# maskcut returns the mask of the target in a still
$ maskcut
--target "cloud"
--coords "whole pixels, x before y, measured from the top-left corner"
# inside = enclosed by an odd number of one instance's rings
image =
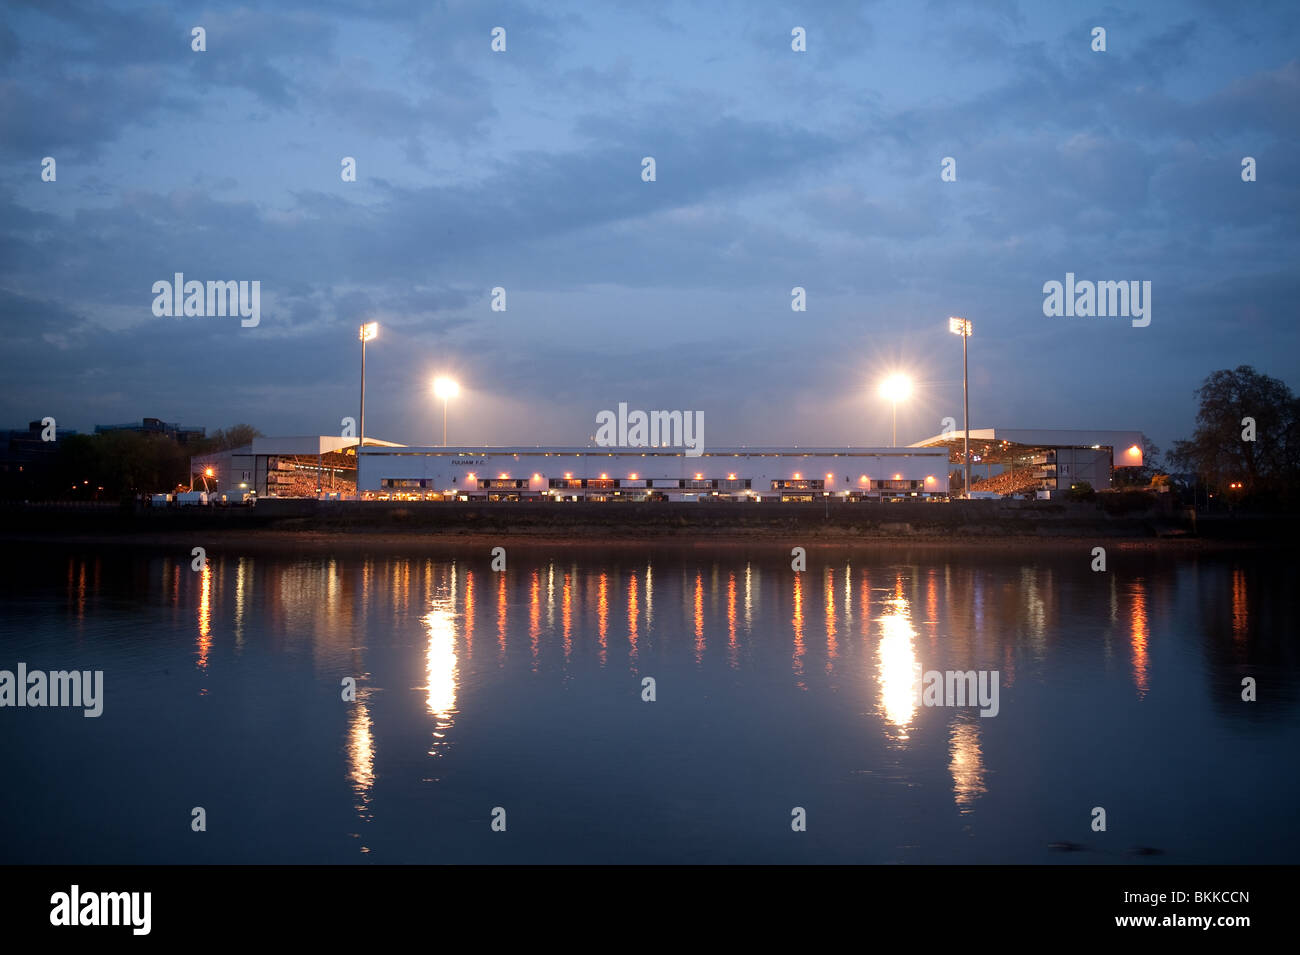
[[[57,404],[60,420],[131,419],[148,413],[218,425],[245,418],[268,432],[328,429],[355,404],[355,324],[380,320],[372,410],[382,436],[399,440],[428,427],[427,375],[451,365],[477,399],[463,402],[462,427],[502,440],[575,441],[598,405],[625,399],[707,409],[713,438],[730,443],[869,441],[886,422],[858,399],[876,364],[913,361],[935,407],[954,400],[944,316],[960,309],[977,321],[979,420],[1140,427],[1162,443],[1187,431],[1189,390],[1229,356],[1294,381],[1300,366],[1293,325],[1299,65],[1289,41],[1300,18],[1289,6],[1263,5],[1271,31],[1244,13],[1180,5],[1105,12],[1111,49],[1093,55],[1078,12],[935,0],[924,5],[728,3],[715,7],[449,2],[198,7],[13,4],[0,27],[0,322],[7,332],[0,411],[18,422]],[[1040,286],[1065,273],[1153,280],[1156,310],[1150,329],[1045,320]],[[246,331],[236,321],[155,319],[150,286],[180,270],[189,278],[261,280],[264,324]],[[1058,385],[1090,367],[1088,401]],[[788,51],[791,26],[809,29],[807,57]],[[41,156],[59,158],[59,181],[39,181]],[[189,27],[208,29],[208,53],[189,50]],[[341,156],[358,157],[358,182],[338,178]],[[1258,158],[1259,181],[1240,181],[1241,156]],[[508,53],[490,51],[490,29],[507,27]],[[508,312],[488,309],[492,287],[508,289]],[[958,181],[940,182],[941,157],[957,158]],[[807,288],[809,311],[790,311],[792,286]],[[920,403],[911,422],[927,435],[937,430]],[[657,182],[641,181],[641,157],[657,159]]]

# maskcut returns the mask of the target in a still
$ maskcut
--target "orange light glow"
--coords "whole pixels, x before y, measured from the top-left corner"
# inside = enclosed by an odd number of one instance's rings
[[[209,652],[212,644],[211,629],[213,580],[211,566],[205,562],[202,571],[200,586],[200,597],[198,611],[198,628],[199,632],[197,662],[198,668],[206,670]],[[81,571],[84,577],[84,564]]]
[[[639,611],[638,600],[638,583],[636,574],[632,573],[628,581],[627,600],[628,638],[629,642],[629,658],[634,662],[637,657],[637,619]]]
[[[895,474],[894,477],[895,480],[901,480],[901,474]]]
[[[702,662],[702,655],[706,648],[704,632],[703,595],[702,574],[697,572],[694,593],[695,657],[697,665]]]
[[[695,479],[697,480],[701,480],[702,478],[702,473],[696,473],[695,475]]]
[[[608,479],[608,474],[606,473],[601,473],[600,478],[603,480]]]
[[[728,480],[736,480],[736,475],[733,473],[729,473],[728,476]]]
[[[1137,457],[1141,455],[1141,450],[1136,444],[1127,449],[1127,454],[1132,457]]]
[[[932,475],[926,477],[926,483],[931,484],[936,483],[936,478]]]
[[[629,479],[632,480],[636,480],[638,479],[638,475],[634,472],[629,475]]]
[[[568,479],[572,479],[572,473],[570,472],[565,472],[564,476],[566,480]]]
[[[1149,634],[1145,582],[1138,578],[1133,587],[1133,602],[1130,616],[1134,679],[1139,698],[1144,697],[1149,689],[1148,672],[1148,640]]]
[[[803,479],[801,473],[797,472],[794,475],[794,479],[799,480]]]
[[[601,666],[605,664],[607,645],[608,611],[608,579],[607,574],[602,572],[599,578],[599,582],[597,602],[599,649],[599,659]]]
[[[1232,579],[1232,601],[1233,631],[1234,641],[1240,644],[1244,642],[1248,634],[1249,608],[1246,579],[1243,571],[1235,568]]]
[[[803,676],[802,660],[805,650],[803,637],[804,627],[804,619],[802,609],[802,574],[794,575],[792,602],[792,616],[791,621],[794,641],[793,645],[792,664],[793,673],[797,676]],[[801,680],[797,685],[805,689]]]

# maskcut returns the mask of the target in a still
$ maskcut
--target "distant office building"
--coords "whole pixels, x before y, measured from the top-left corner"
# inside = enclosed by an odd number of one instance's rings
[[[187,445],[192,441],[202,440],[205,436],[205,429],[186,427],[179,424],[165,422],[157,418],[143,418],[140,424],[133,423],[95,426],[94,433],[99,434],[121,431],[130,431],[147,435],[158,435],[171,438],[183,445]]]

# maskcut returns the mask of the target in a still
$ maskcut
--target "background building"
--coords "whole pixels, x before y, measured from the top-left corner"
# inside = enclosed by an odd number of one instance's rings
[[[7,498],[22,498],[43,488],[55,463],[60,439],[78,434],[75,430],[58,428],[53,441],[42,441],[43,426],[41,420],[30,421],[26,430],[14,429],[0,432],[0,496]]]
[[[183,446],[205,438],[205,429],[188,427],[173,423],[168,423],[156,418],[143,418],[140,424],[131,423],[108,425],[95,425],[94,433],[99,434],[117,431],[130,431],[147,435],[162,435],[173,439]]]

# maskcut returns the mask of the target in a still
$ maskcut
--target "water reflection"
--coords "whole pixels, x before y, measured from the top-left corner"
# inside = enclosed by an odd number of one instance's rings
[[[348,742],[349,778],[357,801],[354,807],[363,820],[371,818],[370,804],[375,777],[374,765],[375,757],[372,720],[362,691],[358,691],[358,697],[352,707],[349,721]]]
[[[463,623],[464,639],[467,659],[472,659],[473,653],[473,638],[475,619],[475,605],[474,586],[475,580],[473,571],[467,571],[465,578]]]
[[[938,583],[936,570],[932,567],[927,574],[926,583],[926,623],[936,626],[939,622],[938,599]],[[931,634],[932,644],[937,631],[932,625]]]
[[[795,573],[793,580],[792,609],[792,617],[791,622],[794,641],[792,660],[793,669],[796,676],[802,676],[803,668],[802,659],[805,652],[803,633],[804,622],[802,604],[802,573]],[[807,689],[805,684],[801,679],[797,684],[802,689]]]
[[[565,572],[563,577],[562,596],[562,612],[563,648],[566,665],[569,662],[572,650],[572,614],[573,592],[571,573]]]
[[[728,576],[727,599],[728,645],[728,658],[729,664],[734,670],[737,666],[737,643],[736,634],[737,630],[736,607],[737,596],[736,585],[736,574],[732,571]]]
[[[824,586],[825,608],[825,622],[827,637],[827,657],[826,670],[828,674],[833,672],[834,662],[838,655],[836,636],[836,613],[834,597],[834,582],[832,569],[826,568]]]
[[[629,661],[635,667],[637,656],[637,641],[638,637],[637,630],[638,606],[638,581],[635,571],[629,577],[627,593],[627,608],[629,655]]]
[[[710,777],[721,790],[752,773],[769,792],[777,770],[753,769],[757,754],[797,750],[811,781],[833,779],[871,796],[882,781],[938,798],[911,800],[905,812],[881,800],[894,832],[917,820],[936,832],[957,813],[986,849],[998,833],[1039,826],[988,792],[1040,785],[1057,799],[1077,765],[1051,741],[1069,735],[1072,720],[1097,720],[1104,733],[1158,744],[1160,760],[1123,762],[1155,803],[1201,770],[1178,740],[1209,740],[1202,754],[1224,779],[1221,739],[1235,744],[1253,785],[1274,776],[1295,792],[1280,742],[1297,743],[1295,697],[1237,706],[1242,674],[1257,675],[1284,689],[1300,684],[1296,654],[1276,635],[1294,631],[1294,602],[1271,564],[1240,559],[1131,565],[1101,580],[1087,569],[1011,556],[946,561],[910,554],[830,559],[822,572],[791,574],[787,563],[742,557],[758,548],[715,556],[577,555],[512,559],[511,573],[489,573],[486,560],[232,557],[193,573],[187,557],[129,561],[50,558],[30,592],[46,587],[44,603],[14,605],[15,632],[38,626],[36,610],[52,620],[41,638],[60,651],[59,640],[83,640],[71,649],[126,657],[146,681],[170,668],[175,677],[147,686],[178,710],[202,702],[201,717],[223,731],[256,725],[286,751],[281,735],[300,732],[307,756],[327,755],[328,783],[305,796],[312,823],[324,830],[340,818],[366,822],[365,840],[380,861],[409,860],[397,831],[455,842],[428,800],[455,806],[481,798],[471,785],[517,757],[521,771],[537,773],[543,794],[587,778],[593,748],[612,789],[634,789],[636,743],[647,711],[620,703],[619,644],[626,632],[628,664],[687,689],[677,697],[692,757],[712,760],[682,778]],[[931,709],[919,700],[921,671],[1001,668],[1002,719],[979,719],[977,706]],[[254,745],[224,766],[240,798],[257,793],[242,769],[278,786],[278,770],[265,745]],[[288,693],[303,722],[268,720],[265,688]],[[340,713],[334,695],[343,675],[368,683]],[[509,730],[520,726],[558,741],[540,755],[530,740]],[[1188,709],[1177,700],[1205,696],[1198,679],[1224,702]],[[686,805],[692,796],[668,781],[669,797]],[[563,745],[592,728],[590,748]],[[601,672],[612,639],[616,672]],[[1086,766],[1110,784],[1109,763]],[[202,772],[181,753],[176,771]],[[1105,713],[1090,712],[1087,699],[1107,699]],[[1158,677],[1181,692],[1152,693]],[[932,836],[913,838],[939,859]],[[1032,832],[1042,846],[1064,834]],[[210,699],[194,700],[197,687],[212,687]],[[671,843],[667,824],[655,836]],[[327,747],[314,737],[328,727]]]
[[[198,640],[197,648],[197,664],[200,670],[206,670],[208,663],[208,657],[212,642],[211,631],[212,605],[212,568],[206,561],[201,573],[199,601],[197,612]]]
[[[844,608],[845,624],[846,630],[851,632],[853,623],[852,608],[852,588],[851,567],[846,564],[844,571]]]
[[[648,562],[645,569],[645,627],[648,632],[651,629],[653,621],[653,566]]]
[[[885,720],[893,727],[893,736],[900,741],[907,741],[918,703],[920,684],[920,665],[915,652],[915,630],[911,621],[909,603],[903,594],[902,577],[897,577],[894,596],[884,601],[884,614],[879,618],[880,636],[877,650],[880,693],[880,708]]]
[[[252,559],[240,557],[237,563],[235,581],[235,644],[237,650],[243,647],[245,619],[246,610],[252,584]]]
[[[555,587],[554,583],[555,571],[554,562],[550,561],[547,567],[547,595],[546,599],[547,613],[547,629],[553,632],[555,624]]]
[[[703,589],[702,576],[697,572],[695,580],[694,600],[695,654],[695,661],[697,665],[701,663],[705,647],[703,607]]]
[[[1031,644],[1040,657],[1045,651],[1048,611],[1043,593],[1050,593],[1051,582],[1049,577],[1046,587],[1040,588],[1037,568],[1022,568],[1021,573],[1021,591],[1024,595],[1025,605],[1024,613],[1031,640]]]
[[[535,672],[538,668],[540,624],[540,584],[538,572],[534,570],[531,575],[531,581],[529,601],[530,611],[529,636],[532,661],[532,668]]]
[[[1241,644],[1246,638],[1249,631],[1249,615],[1247,595],[1247,585],[1245,573],[1241,568],[1234,568],[1232,572],[1232,626],[1234,641]]]
[[[951,728],[949,746],[950,755],[949,770],[953,780],[954,800],[959,812],[966,814],[972,811],[976,797],[985,793],[983,756],[980,743],[978,717],[972,720],[959,718],[954,721]]]
[[[439,742],[444,740],[446,731],[452,724],[456,708],[458,669],[455,622],[451,600],[443,598],[424,616],[423,622],[428,632],[426,656],[426,703],[429,713],[435,717],[434,744],[429,755],[439,755]]]
[[[1140,697],[1144,697],[1148,689],[1148,624],[1145,582],[1140,578],[1133,583],[1133,601],[1131,613],[1131,643],[1133,658],[1134,681]]]
[[[599,576],[597,606],[598,620],[599,658],[600,666],[604,666],[606,662],[608,618],[608,578],[606,573],[602,572]]]
[[[77,608],[76,613],[79,623],[83,621],[84,617],[86,602],[86,567],[84,561],[79,561],[79,568],[77,586]]]
[[[745,628],[748,634],[752,629],[753,598],[752,600],[753,581],[752,566],[747,561],[745,569],[745,597],[744,601],[745,615]]]
[[[498,579],[497,610],[498,636],[498,664],[503,666],[506,651],[507,635],[507,584],[505,572],[499,572]]]

